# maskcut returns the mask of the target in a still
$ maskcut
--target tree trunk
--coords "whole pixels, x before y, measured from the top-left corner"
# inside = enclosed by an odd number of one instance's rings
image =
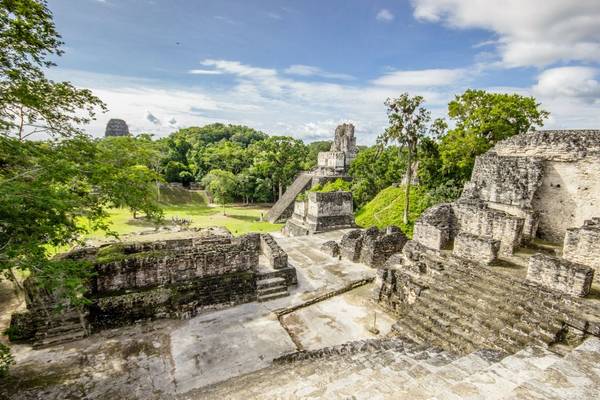
[[[282,199],[281,198],[283,194],[283,186],[281,181],[279,181],[278,188],[279,194],[278,199]]]
[[[412,151],[409,147],[408,156],[407,171],[406,178],[407,178],[405,190],[405,201],[403,217],[403,223],[408,225],[410,194],[410,190],[412,179]]]

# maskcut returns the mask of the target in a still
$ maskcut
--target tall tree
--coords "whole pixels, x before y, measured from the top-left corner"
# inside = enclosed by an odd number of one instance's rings
[[[283,189],[292,182],[293,178],[302,170],[302,167],[307,155],[307,151],[306,147],[302,141],[290,137],[282,136],[273,136],[252,145],[251,148],[256,154],[255,161],[255,168],[259,169],[264,176],[271,176],[276,188],[279,199],[283,194]]]
[[[62,55],[60,36],[57,32],[50,12],[45,0],[0,0],[0,73],[0,135],[16,137],[20,140],[38,133],[48,133],[52,135],[71,136],[82,132],[80,127],[94,118],[97,109],[105,110],[105,105],[88,90],[76,88],[68,82],[55,82],[46,78],[42,70],[56,65],[48,58]]]
[[[221,203],[223,208],[223,215],[226,215],[225,210],[225,205],[234,199],[237,189],[237,183],[236,178],[232,172],[215,169],[206,174],[202,181],[202,183],[207,190],[211,193],[217,202]]]
[[[414,166],[417,156],[417,150],[420,139],[425,135],[430,118],[430,112],[423,107],[424,99],[420,96],[411,96],[407,93],[403,93],[396,99],[388,98],[385,103],[387,110],[389,125],[385,132],[378,137],[377,142],[379,146],[383,147],[394,142],[398,144],[400,149],[405,149],[407,157],[406,176],[405,202],[403,216],[403,223],[408,224],[409,211],[410,191],[413,176],[412,175]]]
[[[451,176],[458,182],[463,182],[469,179],[476,156],[484,153],[499,141],[543,126],[543,122],[549,115],[548,111],[543,110],[533,97],[528,97],[517,94],[497,93],[490,93],[483,90],[474,90],[470,89],[457,96],[448,104],[448,115],[455,123],[455,128],[451,130],[442,139],[440,145],[440,155],[444,173]]]

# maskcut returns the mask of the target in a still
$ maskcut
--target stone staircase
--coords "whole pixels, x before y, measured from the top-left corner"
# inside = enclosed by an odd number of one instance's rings
[[[569,298],[552,298],[550,294],[527,285],[526,283],[486,267],[478,266],[474,267],[459,263],[442,271],[432,279],[422,284],[428,288],[421,291],[413,304],[402,305],[399,311],[400,318],[393,327],[393,331],[401,338],[416,343],[428,343],[462,355],[483,348],[495,349],[512,354],[529,345],[548,347],[560,342],[568,329],[567,322],[581,329],[590,326],[589,320],[598,321],[600,314],[600,310],[594,308],[586,309],[576,302],[571,304]],[[561,346],[554,346],[554,351],[561,352]]]
[[[272,277],[268,277],[257,280],[257,299],[259,302],[263,302],[276,299],[278,298],[285,297],[289,295],[288,289],[285,278],[276,276]]]
[[[271,367],[238,377],[182,395],[183,399],[356,399],[387,399],[402,400],[437,399],[441,400],[476,399],[596,399],[600,390],[600,339],[592,337],[563,357],[540,346],[529,346],[509,356],[499,351],[481,350],[460,356],[430,346],[410,344],[396,339],[383,339],[354,342],[310,352],[300,352],[278,358]]]
[[[293,205],[296,198],[300,193],[308,188],[311,184],[313,176],[310,172],[301,172],[277,202],[271,208],[266,215],[266,218],[269,222],[274,223],[291,215],[290,209]]]
[[[51,314],[43,320],[38,322],[38,327],[33,344],[36,348],[60,344],[82,338],[88,335],[87,326],[82,325],[79,313],[73,310],[67,310],[58,314]]]

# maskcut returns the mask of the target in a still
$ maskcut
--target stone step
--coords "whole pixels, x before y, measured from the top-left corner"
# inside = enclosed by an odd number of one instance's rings
[[[56,335],[50,335],[37,338],[33,344],[33,347],[36,348],[58,345],[64,343],[83,338],[86,336],[86,331],[82,329],[78,330],[73,330]]]
[[[528,347],[493,364],[479,372],[471,375],[460,382],[452,385],[444,396],[447,400],[468,399],[485,399],[487,400],[500,399],[509,392],[527,380],[541,375],[547,367],[560,360],[560,357],[549,351],[538,347]]]
[[[84,330],[81,324],[82,323],[78,321],[74,323],[72,322],[68,323],[44,330],[45,334],[41,336],[50,336],[59,335],[65,332],[74,331]]]
[[[258,303],[259,302],[265,302],[273,300],[284,297],[289,296],[287,289],[284,291],[282,291],[265,295],[261,295],[257,296]]]
[[[257,289],[257,294],[260,298],[260,296],[265,296],[274,293],[287,292],[288,291],[287,286],[283,285],[279,286],[275,286]]]
[[[600,339],[596,337],[591,337],[564,357],[547,366],[540,374],[530,377],[512,389],[503,399],[593,399],[597,398],[600,391]]]
[[[256,281],[257,289],[261,289],[279,286],[285,286],[286,284],[285,279],[281,277],[273,277],[275,278],[271,278],[259,280]]]

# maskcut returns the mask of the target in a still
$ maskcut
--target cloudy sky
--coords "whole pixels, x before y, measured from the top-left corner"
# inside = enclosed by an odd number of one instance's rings
[[[89,126],[89,132],[100,137],[109,118],[125,118],[133,133],[150,132],[162,137],[180,127],[217,122],[245,124],[272,134],[290,135],[310,141],[329,138],[338,122],[351,121],[356,125],[359,144],[370,144],[386,124],[384,99],[406,91],[424,96],[435,117],[445,115],[447,102],[467,87],[534,95],[552,115],[546,128],[600,128],[600,0],[312,0],[48,0],[67,51],[50,74],[52,78],[72,81],[79,86],[90,88],[108,104],[110,111]]]

